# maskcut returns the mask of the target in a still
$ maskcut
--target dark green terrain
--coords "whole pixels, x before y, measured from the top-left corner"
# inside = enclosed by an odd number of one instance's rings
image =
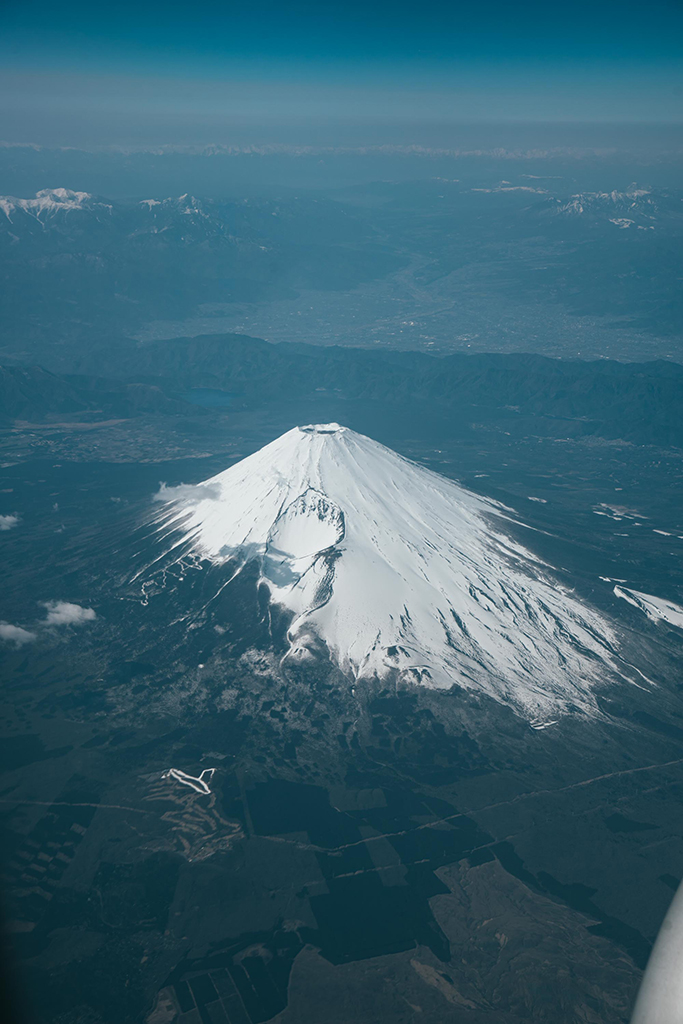
[[[19,516],[18,524],[0,535],[8,575],[0,617],[34,635],[19,647],[3,644],[3,843],[8,917],[35,1017],[46,1024],[261,1022],[316,1024],[355,1021],[625,1022],[652,942],[680,876],[681,764],[680,634],[619,601],[603,578],[680,601],[681,467],[676,403],[659,419],[646,415],[652,394],[675,394],[679,369],[669,365],[560,364],[534,357],[452,357],[437,374],[429,357],[271,346],[245,338],[174,341],[157,384],[151,348],[135,350],[122,378],[61,377],[30,369],[6,369],[3,384],[17,417],[3,429],[2,514]],[[598,719],[568,716],[540,731],[495,702],[464,693],[353,686],[332,667],[281,671],[282,632],[264,614],[253,576],[245,572],[217,598],[221,571],[173,559],[149,523],[158,484],[194,483],[224,468],[299,421],[343,422],[515,509],[520,540],[571,577],[579,594],[626,627],[648,655],[654,687],[612,686],[600,691]],[[43,602],[56,599],[94,608],[97,618],[77,625],[47,625]],[[192,774],[216,767],[208,796],[161,776],[171,766]],[[131,409],[129,389],[143,386],[166,401]]]
[[[683,873],[682,630],[627,603],[617,586],[683,606],[683,335],[681,329],[683,214],[679,152],[608,150],[596,135],[589,151],[470,153],[97,153],[10,146],[0,149],[0,544],[4,573],[0,596],[0,859],[3,912],[27,1024],[527,1024],[627,1024],[648,953]],[[182,537],[160,524],[159,486],[201,483],[298,424],[338,421],[506,506],[506,530],[555,570],[557,581],[611,622],[636,680],[597,686],[594,714],[527,721],[502,704],[456,687],[447,692],[388,682],[355,685],[321,654],[314,666],[282,667],[288,621],[267,603],[254,563],[241,573],[194,559]],[[208,783],[188,786],[171,768]]]

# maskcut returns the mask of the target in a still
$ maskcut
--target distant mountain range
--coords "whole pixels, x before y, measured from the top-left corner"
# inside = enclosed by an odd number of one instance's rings
[[[594,192],[581,192],[564,199],[553,197],[540,204],[536,212],[541,216],[554,216],[565,220],[579,219],[584,226],[611,225],[619,229],[679,231],[683,230],[683,195],[677,192],[638,187],[635,183],[626,191]]]
[[[160,317],[188,317],[203,303],[262,302],[295,296],[300,288],[349,289],[392,273],[406,261],[379,244],[374,231],[346,215],[343,206],[328,199],[228,202],[180,198],[116,202],[63,188],[41,190],[34,199],[0,198],[0,279],[3,285],[0,313],[12,351],[31,351],[63,341],[78,351],[92,334],[120,336],[134,333],[141,325]]]
[[[271,260],[281,253],[283,243],[301,248],[313,244],[343,243],[351,245],[369,241],[361,223],[350,221],[342,205],[327,198],[304,197],[300,199],[232,201],[196,198],[187,194],[176,197],[115,201],[64,188],[41,190],[33,198],[0,197],[0,252],[11,252],[17,261],[34,254],[36,246],[42,257],[68,252],[77,257],[96,256],[104,265],[110,260],[134,259],[144,252],[157,254],[176,246],[188,249],[196,245],[207,246],[224,259],[239,253],[240,260],[263,259],[266,252]],[[384,273],[391,263],[378,268]]]
[[[52,421],[64,422],[71,418],[78,421],[99,420],[111,417],[130,417],[142,414],[160,414],[171,415],[192,410],[190,406],[180,400],[167,396],[160,387],[150,384],[73,376],[69,378],[53,374],[37,366],[23,367],[0,367],[0,422],[5,424],[17,421],[41,422]]]
[[[491,422],[511,430],[550,436],[590,436],[683,447],[683,365],[661,361],[633,365],[604,360],[591,362],[558,360],[530,354],[451,355],[442,359],[421,354],[269,343],[240,335],[214,335],[152,343],[122,343],[107,354],[83,352],[78,374],[56,375],[38,367],[5,365],[0,371],[0,415],[5,423],[18,419],[36,422],[72,416],[94,418],[148,414],[212,414],[187,400],[192,388],[215,389],[232,397],[233,406],[253,408],[288,401],[358,401],[454,423]]]
[[[647,334],[667,340],[654,351],[676,357],[683,315],[680,269],[683,246],[683,192],[634,186],[625,190],[572,192],[571,182],[507,182],[476,188],[438,179],[413,183],[380,182],[367,187],[245,200],[177,196],[112,200],[65,188],[42,189],[32,198],[0,197],[0,312],[5,328],[4,352],[59,369],[67,368],[73,353],[106,339],[154,334],[156,323],[173,334],[176,322],[222,315],[241,316],[240,309],[268,310],[279,340],[316,342],[320,332],[342,344],[372,344],[377,329],[385,344],[412,349],[435,345],[441,353],[465,348],[474,337],[477,351],[530,349],[557,354],[557,324],[566,338],[560,351],[606,353],[592,337],[590,322],[575,337],[566,325],[566,311],[595,319],[605,328],[627,327],[643,334],[643,346],[632,342],[627,359],[649,351]],[[323,304],[318,320],[298,316],[296,305],[316,291],[329,295],[331,307],[343,300],[354,313],[345,320]]]
[[[43,239],[46,232],[82,238],[81,232],[96,224],[104,226],[112,239],[117,236],[131,242],[171,231],[184,242],[221,238],[235,243],[239,239],[256,243],[275,234],[270,217],[291,219],[295,211],[284,208],[294,201],[297,205],[296,212],[320,213],[310,207],[328,207],[329,197],[295,199],[289,195],[284,201],[199,199],[189,194],[172,197],[117,201],[61,187],[41,190],[31,198],[0,196],[0,239],[16,244],[33,235],[39,226]],[[552,194],[548,188],[503,182],[496,186],[459,190],[463,198],[473,194],[499,194],[513,202],[520,221],[527,219],[530,229],[540,218],[559,217],[565,220],[580,218],[586,227],[590,222],[609,224],[624,228],[630,224],[645,229],[681,229],[683,225],[683,191],[648,188],[633,184],[625,190]],[[345,219],[344,201],[357,190],[339,194],[336,205],[340,220]]]

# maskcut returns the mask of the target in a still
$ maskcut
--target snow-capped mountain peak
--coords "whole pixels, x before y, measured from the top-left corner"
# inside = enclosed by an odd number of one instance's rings
[[[683,212],[680,197],[665,190],[639,187],[635,183],[623,191],[615,190],[607,192],[581,192],[564,199],[554,198],[546,202],[538,212],[565,220],[583,221],[587,224],[613,224],[619,229],[655,230],[655,228],[679,223]]]
[[[185,216],[196,217],[205,219],[209,216],[205,211],[201,202],[195,197],[186,193],[178,197],[170,197],[163,199],[148,199],[140,201],[139,206],[146,207],[149,212],[161,212],[155,208]]]
[[[67,212],[82,209],[93,202],[94,197],[90,193],[60,187],[53,189],[44,189],[37,192],[34,198],[26,199],[9,196],[0,197],[0,208],[11,221],[12,214],[18,211],[22,211],[39,219],[49,217],[59,212]]]
[[[558,707],[593,707],[592,686],[616,671],[612,654],[617,640],[607,621],[560,585],[546,565],[506,533],[510,510],[402,457],[379,443],[335,423],[296,427],[244,460],[198,486],[162,490],[158,498],[168,504],[159,519],[184,531],[198,557],[215,563],[258,560],[272,602],[290,611],[289,658],[306,658],[324,642],[339,667],[352,678],[383,676],[396,672],[405,680],[441,688],[456,686],[485,692],[533,716]]]

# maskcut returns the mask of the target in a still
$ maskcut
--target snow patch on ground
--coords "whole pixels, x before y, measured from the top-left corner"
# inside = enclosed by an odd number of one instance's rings
[[[683,630],[683,608],[674,602],[618,586],[614,586],[614,594],[623,599],[644,613],[651,621],[656,622],[664,621]]]

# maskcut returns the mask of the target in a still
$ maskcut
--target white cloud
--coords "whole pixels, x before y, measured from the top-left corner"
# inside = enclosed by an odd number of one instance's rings
[[[86,608],[77,604],[61,601],[42,602],[48,612],[46,622],[49,625],[79,625],[96,618],[96,612],[91,608]]]
[[[19,517],[16,515],[0,515],[0,532],[9,530],[17,525],[19,521]]]
[[[153,500],[163,502],[182,500],[197,504],[204,500],[219,500],[221,496],[221,486],[217,483],[201,483],[197,485],[181,484],[177,486],[168,487],[165,483],[161,483],[159,491],[153,496]]]
[[[4,622],[0,622],[0,639],[8,642],[12,642],[19,647],[36,639],[36,634],[24,629],[21,627]]]

